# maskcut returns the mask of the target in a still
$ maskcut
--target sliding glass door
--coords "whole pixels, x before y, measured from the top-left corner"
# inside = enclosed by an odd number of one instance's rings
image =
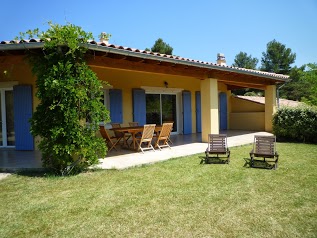
[[[15,146],[15,140],[14,123],[13,102],[13,91],[9,89],[0,89],[0,147],[8,147]]]
[[[173,132],[177,132],[177,111],[176,104],[177,106],[176,98],[176,94],[160,94],[156,93],[158,94],[146,94],[146,123],[149,124],[153,123],[154,124],[160,125],[165,122],[174,122],[173,127]]]

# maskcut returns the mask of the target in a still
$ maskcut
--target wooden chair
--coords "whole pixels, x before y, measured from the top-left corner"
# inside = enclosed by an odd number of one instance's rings
[[[172,133],[174,121],[164,121],[164,123],[172,123],[171,131]],[[173,144],[173,143],[170,138],[171,132],[168,139],[168,143]]]
[[[152,140],[156,124],[149,124],[148,125],[144,125],[144,130],[143,128],[142,136],[140,137],[136,137],[135,139],[138,145],[138,150],[141,150],[143,154],[144,152],[144,150],[151,149],[154,151],[155,151],[151,143],[152,143]],[[146,147],[142,147],[143,144],[146,144]]]
[[[128,135],[126,139],[125,136],[126,136],[125,133],[121,132],[118,132],[114,130],[115,137],[118,138],[119,142],[120,141],[122,140],[123,142],[122,144],[126,143],[127,145],[127,142],[131,135]],[[113,129],[114,128],[121,128],[121,124],[119,123],[110,123]]]
[[[137,122],[129,122],[129,126],[132,127],[140,126],[139,125],[139,123]]]
[[[154,147],[156,148],[157,147],[161,150],[162,147],[170,147],[169,143],[168,143],[171,132],[172,131],[173,123],[163,123],[162,128],[158,136],[154,136],[156,137],[156,142]],[[161,144],[159,143],[162,142]]]
[[[200,162],[203,162],[208,163],[210,158],[215,158],[219,161],[220,159],[222,163],[224,161],[221,159],[225,158],[224,162],[228,164],[230,163],[230,151],[227,144],[227,135],[225,134],[209,134],[208,137],[208,146],[205,152],[205,158]],[[223,157],[219,157],[219,155],[223,155]]]
[[[129,126],[131,127],[135,127],[139,126],[139,123],[137,122],[129,122]],[[138,132],[136,136],[141,136],[141,132]],[[133,141],[130,143],[130,147],[132,145]]]
[[[259,157],[264,159],[262,160],[265,162],[274,162],[274,166],[271,168],[276,169],[277,169],[279,156],[278,152],[276,150],[276,137],[274,136],[255,136],[254,139],[253,148],[250,153],[250,158],[251,158],[250,162],[250,166],[254,168],[255,157]],[[272,160],[266,161],[266,159],[274,159]]]
[[[121,139],[122,138],[118,139],[117,137],[113,136],[112,137],[110,136],[109,135],[104,127],[105,126],[99,126],[99,130],[102,137],[107,145],[108,149],[108,153],[109,152],[113,149],[117,150],[116,147],[116,146],[119,142]]]

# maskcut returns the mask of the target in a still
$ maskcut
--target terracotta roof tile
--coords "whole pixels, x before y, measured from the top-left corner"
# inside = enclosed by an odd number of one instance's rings
[[[97,42],[93,40],[89,40],[88,44],[105,47],[113,48],[121,50],[125,50],[133,52],[138,53],[153,55],[159,57],[167,58],[171,59],[197,63],[199,64],[215,66],[221,68],[233,69],[262,75],[270,76],[276,78],[287,79],[290,77],[286,75],[285,75],[266,72],[256,70],[241,68],[223,65],[215,64],[217,63],[207,62],[186,58],[178,56],[168,55],[139,49],[121,46],[122,45],[107,44],[103,42]],[[14,41],[16,40],[8,41],[1,41],[1,45],[9,45],[25,43],[27,44],[38,43],[43,42],[43,40],[35,39],[29,39],[31,40]]]

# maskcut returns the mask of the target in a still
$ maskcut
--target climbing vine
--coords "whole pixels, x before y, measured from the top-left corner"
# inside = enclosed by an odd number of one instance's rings
[[[105,108],[101,101],[102,94],[102,83],[86,63],[85,56],[88,50],[86,46],[87,40],[92,38],[92,34],[84,31],[79,27],[72,24],[60,25],[49,22],[49,28],[46,32],[41,32],[37,29],[24,33],[20,33],[20,38],[24,40],[27,35],[30,39],[35,36],[40,38],[45,43],[41,52],[29,52],[28,58],[32,66],[32,71],[37,77],[36,83],[37,91],[36,96],[41,100],[30,121],[32,135],[40,137],[39,148],[42,153],[42,160],[44,167],[54,170],[57,173],[76,173],[98,162],[98,157],[106,155],[106,146],[102,139],[96,137],[96,132],[99,128],[99,122],[109,120],[109,113]]]

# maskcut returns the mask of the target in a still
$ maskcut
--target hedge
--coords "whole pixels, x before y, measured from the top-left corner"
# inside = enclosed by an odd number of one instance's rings
[[[273,117],[273,133],[276,135],[278,139],[282,140],[297,141],[311,143],[317,143],[317,107],[306,107],[297,107],[293,108],[289,107],[283,107],[278,110]]]

